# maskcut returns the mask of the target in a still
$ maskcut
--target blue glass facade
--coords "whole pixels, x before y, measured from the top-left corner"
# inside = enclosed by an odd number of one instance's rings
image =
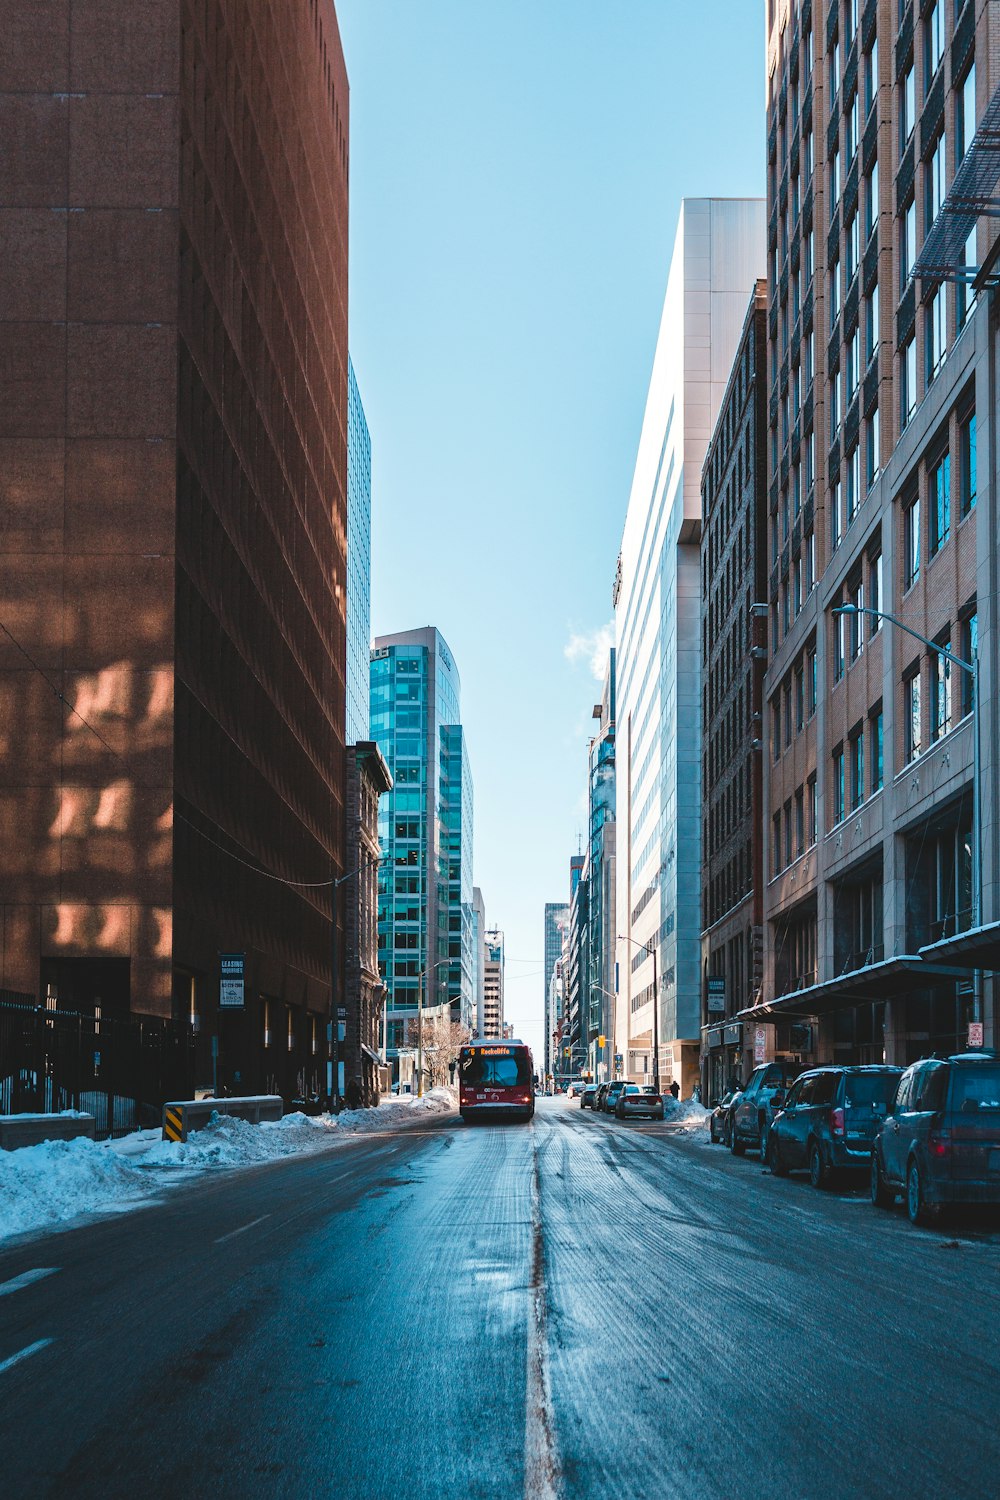
[[[390,1061],[410,1042],[422,978],[424,1007],[451,1004],[453,1018],[469,1022],[474,1013],[475,975],[473,932],[473,786],[464,734],[460,721],[460,682],[451,654],[438,630],[431,628],[377,638],[370,658],[370,732],[391,769],[395,786],[380,802],[379,830],[383,861],[379,883],[379,964],[387,989],[387,1048]]]
[[[347,507],[348,540],[347,561],[347,638],[345,743],[352,744],[369,739],[370,574],[371,470],[370,436],[352,362],[348,359],[348,484]]]

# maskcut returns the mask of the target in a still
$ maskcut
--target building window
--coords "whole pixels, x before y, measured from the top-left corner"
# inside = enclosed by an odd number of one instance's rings
[[[962,161],[970,146],[976,129],[976,72],[974,59],[968,71],[956,91],[956,166]]]
[[[900,402],[901,425],[905,427],[916,411],[917,403],[917,375],[916,342],[912,335],[900,354],[900,373],[901,379]]]
[[[877,282],[865,304],[865,347],[866,365],[871,363],[878,353],[879,339],[879,288]]]
[[[845,814],[845,785],[844,754],[843,745],[834,748],[832,759],[832,826],[836,826],[843,821]]]
[[[838,258],[831,266],[829,276],[830,310],[830,326],[831,330],[835,329],[841,309],[841,288],[840,265]]]
[[[815,773],[808,778],[806,785],[806,828],[807,848],[815,845],[817,838],[817,811],[816,780]]]
[[[830,497],[831,548],[835,550],[840,544],[843,534],[842,497],[842,482],[838,480]]]
[[[846,617],[849,621],[848,638],[849,657],[851,664],[862,654],[864,643],[864,583],[859,575],[849,586],[848,602],[854,607],[856,612]]]
[[[960,637],[961,659],[971,665],[975,663],[978,643],[977,614],[973,612],[966,615],[961,622]],[[975,682],[971,673],[964,670],[961,674],[962,680],[961,697],[962,713],[963,717],[972,713],[974,707],[975,691]]]
[[[977,488],[976,465],[977,452],[976,447],[976,415],[973,410],[959,425],[960,489],[960,515],[964,517],[975,507]]]
[[[951,688],[951,661],[936,651],[932,665],[932,686],[930,736],[931,743],[935,743],[946,735],[952,727]],[[939,638],[937,644],[950,650],[950,631]]]
[[[841,405],[841,382],[839,368],[832,373],[829,386],[830,424],[830,444],[834,442],[839,432],[842,418]]]
[[[925,171],[925,180],[927,197],[926,210],[926,223],[928,230],[940,212],[946,194],[946,135],[942,129],[935,143]]]
[[[956,318],[958,331],[962,330],[976,301],[976,292],[972,281],[977,269],[977,237],[975,225],[972,227],[965,244],[962,259],[967,279],[959,280],[956,289]]]
[[[780,720],[780,708],[777,698],[771,703],[771,728],[772,756],[775,763],[779,761],[781,753]]]
[[[904,734],[905,762],[910,763],[920,755],[922,747],[921,692],[919,664],[904,681]]]
[[[853,732],[849,740],[850,788],[850,803],[852,811],[858,809],[865,799],[864,762],[864,743],[863,726],[859,725]]]
[[[772,820],[772,848],[773,852],[772,867],[773,876],[777,876],[781,870],[781,816],[779,811],[774,814]]]
[[[811,529],[805,536],[803,544],[805,575],[804,585],[806,596],[812,591],[816,583],[815,558],[815,534]]]
[[[865,116],[869,114],[877,98],[878,82],[878,40],[876,36],[873,40],[871,49],[865,58],[864,76],[865,82]]]
[[[804,812],[803,791],[800,787],[795,793],[795,858],[801,857],[805,851],[805,825]]]
[[[807,717],[811,719],[816,712],[818,695],[817,690],[817,653],[814,645],[806,652],[806,669]]]
[[[903,584],[904,592],[912,586],[919,577],[920,567],[920,515],[919,496],[915,496],[903,509]]]
[[[794,681],[795,725],[796,733],[801,732],[804,726],[805,718],[805,690],[803,669],[801,666],[795,669]]]
[[[904,154],[915,124],[915,90],[914,67],[911,59],[900,87],[900,157]]]
[[[846,523],[849,527],[856,518],[861,502],[860,477],[860,448],[856,445],[848,456],[846,467]]]
[[[929,471],[929,551],[931,556],[935,555],[947,541],[950,533],[950,456],[947,450]]]
[[[830,215],[831,223],[835,215],[839,203],[841,188],[841,159],[839,147],[834,151],[830,161]]]
[[[784,806],[784,862],[786,868],[792,863],[793,837],[792,812],[791,802],[787,801]]]
[[[876,611],[882,610],[883,590],[883,559],[881,549],[869,559],[869,567],[868,571],[870,608]],[[869,614],[867,618],[869,640],[880,630],[882,622],[878,614]]]
[[[845,126],[845,157],[847,162],[851,162],[857,151],[859,139],[859,124],[860,110],[858,92],[856,88],[845,112],[846,121]]]
[[[912,271],[916,258],[916,215],[915,200],[911,198],[910,202],[904,207],[901,217],[900,259],[901,275],[901,285],[904,289]]]
[[[929,89],[944,54],[944,0],[935,0],[927,15],[925,23],[925,57],[926,61],[925,94]]]
[[[829,78],[829,93],[831,101],[835,100],[839,88],[840,76],[840,43],[839,36],[834,39],[829,61],[830,65]]]
[[[792,724],[792,691],[790,682],[786,681],[783,688],[784,745],[786,749],[790,747],[793,735]]]
[[[926,332],[925,344],[927,369],[926,378],[928,387],[939,371],[946,352],[946,297],[943,289],[939,286],[932,295],[925,312]]]
[[[881,704],[870,714],[869,729],[871,740],[871,766],[870,777],[872,794],[880,790],[884,781],[884,757],[883,716]]]
[[[860,377],[860,331],[856,326],[847,342],[846,351],[846,404],[849,406],[857,391]]]
[[[834,683],[839,682],[844,675],[846,652],[846,641],[847,637],[846,616],[842,614],[838,614],[833,617],[835,622],[833,636],[833,653]]]
[[[880,444],[879,411],[875,406],[868,420],[866,432],[866,476],[867,488],[870,492],[880,472]]]

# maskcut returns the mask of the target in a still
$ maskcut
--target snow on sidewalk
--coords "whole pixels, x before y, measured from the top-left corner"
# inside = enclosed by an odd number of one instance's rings
[[[706,1128],[711,1111],[693,1098],[684,1101],[674,1100],[668,1095],[664,1100],[666,1122],[687,1133],[694,1133]]]
[[[159,1129],[136,1132],[120,1140],[96,1143],[86,1138],[49,1142],[13,1151],[0,1151],[0,1244],[15,1236],[59,1229],[83,1215],[104,1215],[131,1210],[153,1200],[166,1187],[176,1187],[208,1170],[238,1168],[324,1149],[347,1135],[392,1130],[428,1117],[456,1111],[456,1096],[450,1088],[432,1089],[422,1100],[413,1096],[393,1097],[374,1109],[311,1117],[298,1113],[258,1125],[221,1115],[184,1143],[163,1142]]]

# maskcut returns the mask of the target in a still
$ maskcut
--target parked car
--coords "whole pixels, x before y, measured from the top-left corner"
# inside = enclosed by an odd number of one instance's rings
[[[580,1095],[580,1108],[594,1108],[596,1098],[598,1094],[600,1086],[594,1083],[590,1083],[585,1086]]]
[[[609,1082],[604,1082],[599,1085],[592,1107],[594,1112],[601,1112],[604,1107],[604,1103],[609,1086]]]
[[[874,1065],[866,1066],[829,1066],[807,1071],[791,1085],[780,1108],[776,1110],[768,1134],[767,1159],[774,1176],[785,1176],[791,1169],[807,1167],[813,1187],[820,1188],[828,1184],[833,1173],[848,1170],[869,1171],[873,1141],[893,1102],[901,1073],[898,1067]]]
[[[877,1206],[890,1206],[898,1192],[903,1192],[909,1218],[913,1224],[924,1224],[947,1204],[1000,1204],[1000,1059],[994,1053],[962,1053],[943,1059],[921,1060],[902,1073],[892,1107],[874,1141],[870,1168],[871,1200]]]
[[[758,1149],[762,1161],[767,1160],[767,1137],[776,1108],[780,1107],[787,1089],[803,1069],[800,1064],[780,1061],[760,1065],[756,1068],[731,1113],[730,1148],[735,1155],[743,1155],[749,1145]]]
[[[721,1142],[728,1147],[731,1143],[731,1112],[741,1096],[741,1089],[728,1090],[716,1104],[709,1118],[710,1139],[713,1144]]]
[[[619,1094],[614,1109],[617,1118],[622,1119],[636,1116],[662,1120],[664,1116],[664,1103],[662,1095],[650,1086],[641,1088],[634,1084],[626,1083]]]
[[[586,1080],[579,1078],[570,1081],[566,1089],[567,1097],[571,1098],[578,1097],[583,1091],[586,1086]]]
[[[626,1085],[624,1080],[613,1080],[607,1086],[600,1108],[606,1113],[613,1114],[615,1110],[619,1096]]]

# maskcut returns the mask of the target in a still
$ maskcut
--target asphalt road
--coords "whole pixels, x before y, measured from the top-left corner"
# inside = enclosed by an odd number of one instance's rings
[[[913,1231],[902,1214],[873,1211],[861,1189],[820,1193],[662,1126],[597,1119],[567,1100],[541,1101],[533,1126],[464,1127],[448,1117],[389,1135],[343,1141],[324,1153],[214,1177],[140,1211],[24,1243],[0,1255],[0,1496],[20,1497],[327,1497],[336,1500],[394,1496],[548,1500],[616,1495],[683,1500],[984,1497],[1000,1494],[1000,1235],[994,1222]]]

